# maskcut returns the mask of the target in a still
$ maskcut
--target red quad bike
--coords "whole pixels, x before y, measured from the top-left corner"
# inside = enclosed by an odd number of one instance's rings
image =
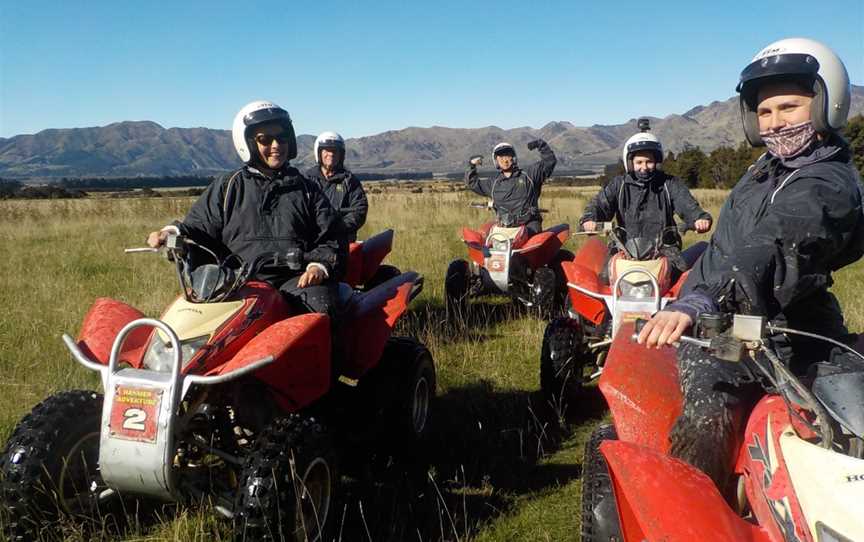
[[[558,261],[567,256],[567,252],[561,250],[569,235],[569,224],[558,224],[531,237],[524,226],[504,227],[491,221],[482,225],[479,231],[462,228],[462,238],[468,249],[470,262],[460,259],[452,261],[449,265],[445,279],[445,304],[449,323],[464,321],[469,311],[469,298],[487,294],[498,294],[507,295],[528,307],[538,307],[541,317],[545,318],[555,313],[563,296],[559,283]],[[494,209],[491,203],[471,203],[470,207]]]
[[[771,350],[766,335],[802,333],[766,324],[762,317],[735,315],[730,330],[728,317],[708,315],[700,320],[701,338],[681,337],[729,363],[744,363],[747,371],[766,391],[749,415],[739,449],[734,456],[738,490],[731,506],[706,474],[669,455],[669,433],[682,408],[674,348],[647,349],[632,342],[633,325],[622,326],[611,349],[599,386],[609,405],[615,425],[599,426],[587,445],[583,467],[582,541],[619,541],[792,542],[847,542],[864,540],[864,516],[860,513],[864,492],[864,367],[824,372],[805,385]]]
[[[109,518],[113,511],[134,510],[139,499],[167,502],[197,502],[206,498],[222,516],[232,519],[237,539],[318,540],[324,538],[341,470],[382,449],[411,454],[427,437],[431,402],[436,392],[436,372],[427,348],[412,338],[390,337],[394,326],[419,288],[419,275],[409,271],[363,293],[340,286],[339,314],[332,340],[330,318],[322,314],[293,314],[283,296],[269,284],[250,279],[260,270],[301,269],[302,254],[272,255],[247,265],[234,256],[218,263],[194,267],[192,254],[206,249],[179,236],[170,236],[164,251],[176,264],[182,294],[156,319],[147,318],[135,308],[114,299],[99,298],[87,313],[77,340],[64,334],[64,342],[78,363],[100,374],[104,394],[81,390],[60,392],[42,401],[17,425],[0,458],[1,487],[0,510],[5,516],[5,534],[12,540],[28,540],[56,527],[62,518]]]
[[[401,274],[399,269],[390,265],[381,265],[382,261],[392,251],[394,232],[391,228],[362,241],[350,243],[348,253],[348,258],[345,275],[342,281],[356,289],[368,290]]]
[[[599,223],[598,232],[578,232],[592,236],[579,250],[573,260],[561,264],[569,291],[567,315],[550,321],[546,328],[542,344],[540,364],[541,388],[550,404],[555,405],[563,412],[578,398],[583,386],[601,374],[610,344],[621,325],[638,317],[646,318],[675,300],[687,276],[687,271],[673,282],[673,270],[667,257],[660,253],[664,245],[677,244],[688,228],[685,224],[668,228],[655,239],[628,237],[626,230],[608,223]],[[683,251],[682,256],[689,269],[707,245],[703,241]],[[608,245],[598,238],[601,234],[610,237],[618,250],[610,259]],[[608,280],[601,280],[604,263],[608,259]]]

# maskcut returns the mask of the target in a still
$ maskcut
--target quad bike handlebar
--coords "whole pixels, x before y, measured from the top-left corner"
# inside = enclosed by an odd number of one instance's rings
[[[770,346],[770,336],[778,334],[794,334],[825,341],[846,350],[864,363],[864,356],[845,343],[817,334],[773,325],[761,316],[734,314],[731,320],[731,327],[712,327],[706,334],[704,325],[700,337],[682,335],[675,346],[679,348],[681,343],[691,344],[706,350],[715,357],[726,362],[744,363],[754,379],[768,382],[785,401],[791,414],[807,425],[820,436],[820,445],[829,450],[834,446],[833,430],[829,420],[841,421],[831,415],[817,396],[791,371]],[[791,407],[792,403],[798,404],[813,413],[815,419],[811,423],[797,415]],[[634,326],[635,331],[631,340],[636,341],[647,320],[637,319]],[[704,324],[705,316],[716,322],[717,315],[701,316],[698,324]],[[768,362],[767,366],[759,357],[760,352]]]
[[[250,262],[246,262],[234,253],[221,259],[215,252],[185,236],[170,232],[163,245],[158,248],[145,247],[124,249],[124,253],[163,253],[169,261],[175,262],[179,285],[187,300],[191,302],[218,302],[223,301],[263,270],[274,272],[285,270],[296,272],[302,270],[306,259],[306,253],[299,248],[284,252],[269,252],[258,255]],[[191,253],[196,250],[207,254],[213,263],[197,266]]]

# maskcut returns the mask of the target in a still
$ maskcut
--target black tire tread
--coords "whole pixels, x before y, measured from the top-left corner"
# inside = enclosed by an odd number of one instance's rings
[[[587,360],[587,354],[582,343],[582,336],[578,322],[569,318],[555,318],[547,325],[542,342],[541,353],[541,368],[540,373],[541,389],[547,399],[554,404],[560,404],[564,407],[575,402],[581,394],[583,386],[583,368]]]
[[[614,427],[608,424],[602,424],[595,429],[585,447],[585,452],[583,460],[582,487],[581,540],[585,542],[618,542],[622,541],[620,525],[617,515],[612,518],[607,518],[606,523],[600,526],[594,512],[595,507],[606,499],[606,504],[615,507],[615,503],[611,478],[606,461],[599,449],[601,443],[606,440],[617,440],[617,434]]]
[[[445,310],[448,323],[453,324],[467,320],[469,285],[469,265],[467,261],[459,259],[451,262],[448,267],[445,277]]]
[[[426,440],[428,436],[432,412],[432,407],[437,387],[437,375],[435,370],[434,361],[428,349],[414,337],[391,337],[386,344],[382,362],[387,367],[395,371],[398,376],[397,400],[388,416],[396,429],[393,435],[396,449],[408,451],[413,450],[416,445]],[[417,435],[414,432],[411,410],[413,384],[422,365],[426,365],[431,374],[427,374],[430,390],[430,406],[423,434]]]
[[[239,481],[235,506],[234,536],[236,540],[289,540],[294,528],[294,507],[297,501],[291,470],[291,459],[302,471],[315,457],[323,457],[329,464],[334,487],[337,475],[333,446],[325,427],[314,418],[294,413],[275,419],[261,432],[245,461]],[[274,474],[279,477],[287,477],[288,482],[274,483]],[[250,485],[255,488],[250,493]],[[285,518],[285,522],[279,520]]]
[[[93,391],[81,390],[71,390],[57,393],[40,402],[19,423],[8,440],[0,458],[0,496],[4,517],[0,518],[5,525],[3,532],[10,541],[31,540],[61,517],[61,510],[54,498],[52,480],[58,476],[64,460],[63,447],[73,441],[77,441],[76,434],[98,431],[102,407],[102,395]],[[95,420],[95,425],[89,429],[83,425]]]

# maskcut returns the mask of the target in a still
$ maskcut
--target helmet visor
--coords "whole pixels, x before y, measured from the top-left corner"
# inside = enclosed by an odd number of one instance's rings
[[[278,122],[284,122],[289,120],[289,116],[286,110],[276,107],[271,107],[257,110],[249,113],[244,116],[243,121],[247,127],[260,124],[277,121]]]
[[[653,141],[637,141],[630,143],[627,147],[627,152],[628,156],[640,151],[651,151],[655,153],[659,153],[662,152],[661,146],[657,142]]]
[[[755,80],[779,76],[795,76],[811,80],[815,79],[819,69],[819,63],[813,56],[806,54],[781,54],[760,59],[749,64],[741,73],[739,83],[736,90],[741,93]]]

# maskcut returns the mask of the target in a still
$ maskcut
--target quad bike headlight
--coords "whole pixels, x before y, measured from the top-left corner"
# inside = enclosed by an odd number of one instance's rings
[[[649,282],[632,283],[623,278],[620,285],[621,296],[623,297],[635,299],[643,299],[651,297],[653,294],[653,285]]]
[[[152,338],[143,359],[143,364],[145,368],[160,372],[170,372],[173,366],[174,352],[170,342],[164,342],[157,332]],[[181,359],[184,369],[194,356],[209,340],[209,334],[185,340],[180,342],[181,352]]]

